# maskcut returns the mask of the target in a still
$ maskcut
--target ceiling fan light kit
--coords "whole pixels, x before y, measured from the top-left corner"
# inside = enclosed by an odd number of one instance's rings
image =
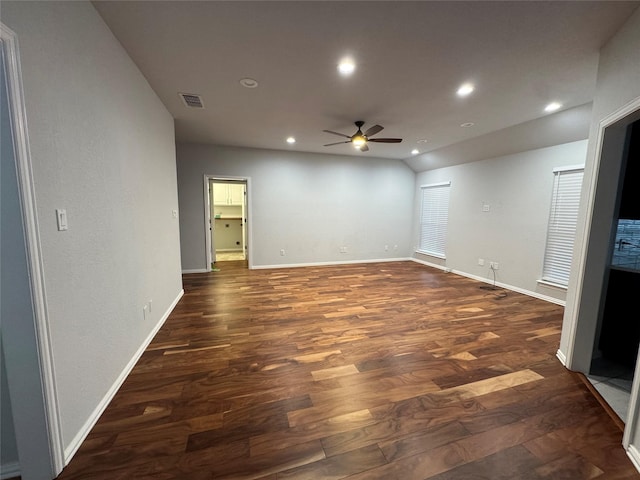
[[[323,130],[324,132],[340,136],[348,139],[349,140],[327,144],[323,146],[330,146],[347,143],[351,143],[362,152],[365,152],[369,150],[367,143],[371,142],[386,143],[399,143],[403,140],[400,138],[370,138],[381,131],[385,128],[379,125],[374,125],[368,129],[363,133],[361,129],[364,125],[365,121],[356,121],[355,124],[357,128],[356,133],[350,136],[345,134],[328,130]]]

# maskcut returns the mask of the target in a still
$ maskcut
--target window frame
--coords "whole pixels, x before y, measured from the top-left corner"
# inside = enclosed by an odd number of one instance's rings
[[[572,260],[575,243],[582,188],[584,177],[584,164],[559,167],[553,169],[553,182],[542,267],[542,272],[539,282],[551,286],[567,289],[570,277]],[[579,174],[579,182],[566,176]],[[565,181],[563,185],[563,175]],[[566,232],[571,229],[571,233]]]
[[[446,259],[446,240],[448,229],[448,220],[450,201],[450,193],[451,181],[420,185],[421,199],[421,207],[419,221],[419,236],[418,247],[415,252],[442,259]],[[430,218],[426,219],[429,226],[436,226],[435,235],[433,229],[426,230],[425,215],[428,214],[425,210],[427,200],[436,201],[437,203],[434,207],[431,212]],[[438,192],[438,196],[427,199],[427,192]],[[428,244],[424,243],[427,238]]]

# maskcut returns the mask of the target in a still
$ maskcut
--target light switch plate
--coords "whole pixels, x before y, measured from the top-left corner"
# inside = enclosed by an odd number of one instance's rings
[[[66,209],[56,209],[57,226],[59,231],[64,231],[68,230],[68,225],[67,214]]]

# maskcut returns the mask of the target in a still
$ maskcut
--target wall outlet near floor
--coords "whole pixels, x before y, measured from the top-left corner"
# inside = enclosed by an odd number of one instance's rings
[[[480,266],[484,266],[485,264],[485,260],[481,258],[479,258],[478,261],[478,265]]]
[[[152,311],[152,299],[149,299],[148,304],[148,312],[151,313]]]
[[[490,268],[493,270],[497,270],[499,269],[499,265],[498,262],[490,262]]]
[[[146,303],[143,307],[143,319],[146,320],[147,320],[149,312],[149,308],[147,304]]]
[[[285,251],[286,250],[282,249],[280,251],[280,256],[285,256]]]
[[[384,251],[388,251],[389,250],[389,246],[387,245],[384,246]]]
[[[340,253],[347,253],[347,251],[348,251],[346,246],[342,246],[341,248],[340,246]]]

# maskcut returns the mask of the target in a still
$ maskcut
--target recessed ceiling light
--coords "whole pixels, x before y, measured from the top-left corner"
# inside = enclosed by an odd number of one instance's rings
[[[411,152],[411,154],[415,155],[419,153],[419,150],[417,149],[413,149]]]
[[[417,140],[417,143],[426,143],[429,141],[426,139],[421,139]]]
[[[250,78],[244,78],[239,81],[242,86],[246,88],[255,88],[258,86],[258,82],[254,79]]]
[[[475,88],[473,84],[469,83],[464,83],[466,84],[461,85],[457,91],[457,95],[462,97],[466,96],[470,94],[474,91]]]
[[[286,142],[290,144],[294,144],[296,141],[297,140],[293,137],[288,137],[286,140]]]
[[[562,106],[563,105],[557,102],[552,102],[545,107],[545,112],[553,112],[561,108]]]
[[[338,70],[342,76],[348,76],[352,74],[355,70],[355,64],[352,59],[348,58],[344,58],[346,59],[342,59],[338,65]]]
[[[460,125],[460,126],[464,128],[466,128],[471,127],[475,125],[473,122],[467,122]]]

